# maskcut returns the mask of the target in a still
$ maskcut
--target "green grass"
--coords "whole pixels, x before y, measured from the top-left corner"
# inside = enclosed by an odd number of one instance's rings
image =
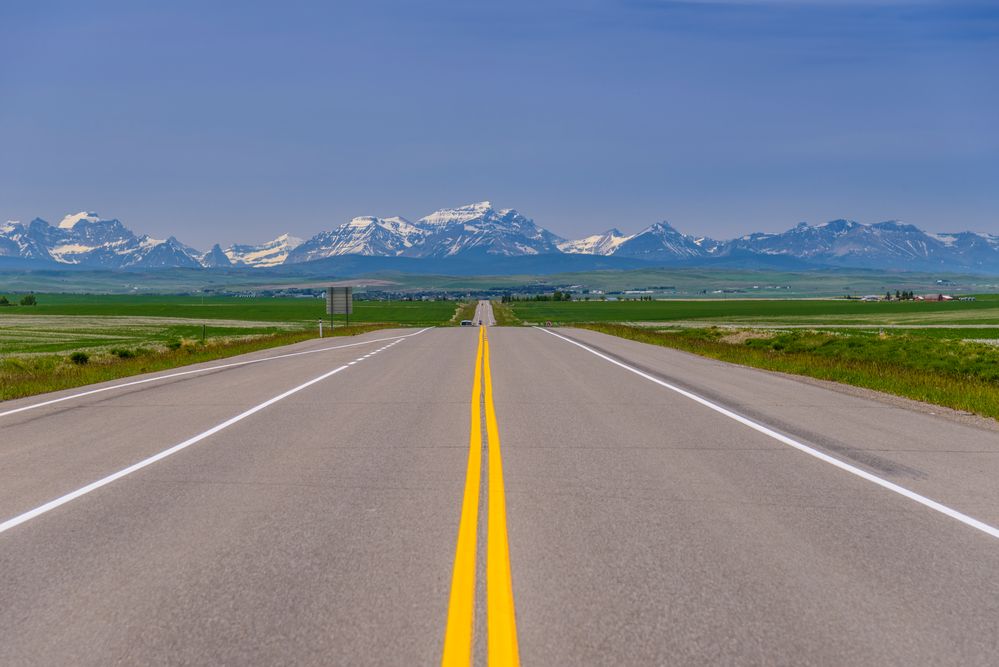
[[[520,326],[524,323],[518,318],[510,304],[497,301],[492,301],[493,314],[497,325],[502,326]]]
[[[848,329],[832,327],[823,327],[819,330],[846,335],[865,335],[869,336],[884,335],[890,337],[905,337],[957,341],[980,340],[999,341],[999,327],[971,328],[936,327],[908,327],[902,328],[880,327],[852,328]]]
[[[212,296],[143,295],[38,294],[38,306],[0,308],[0,328],[5,316],[17,314],[100,316],[164,317],[204,320],[249,320],[267,322],[289,322],[310,323],[326,316],[324,299],[308,298],[228,297]],[[452,315],[455,305],[453,301],[364,301],[354,300],[354,312],[350,317],[351,323],[388,322],[411,326],[427,326],[446,322]],[[334,320],[342,322],[346,321],[346,315],[337,315]]]
[[[845,383],[970,412],[992,418],[999,418],[999,348],[991,345],[957,342],[930,336],[890,335],[886,337],[809,331],[758,332],[742,332],[719,328],[658,330],[617,324],[597,323],[579,326],[637,341],[674,348],[720,360],[760,368]]]
[[[577,284],[585,289],[611,291],[654,288],[681,297],[732,298],[731,294],[716,294],[716,290],[738,290],[740,297],[811,297],[876,294],[902,289],[929,294],[942,290],[964,293],[998,291],[997,277],[945,273],[889,272],[849,269],[801,271],[797,272],[739,269],[728,267],[694,267],[570,272],[554,274],[470,276],[408,274],[397,271],[379,271],[364,276],[368,280],[383,279],[388,284],[357,288],[355,294],[386,287],[393,291],[428,290],[446,290],[454,294],[479,293],[492,290],[509,290],[516,293],[527,286],[565,287]],[[200,269],[160,269],[142,273],[128,271],[0,271],[0,294],[20,295],[26,292],[82,292],[126,294],[151,293],[169,294],[192,293],[204,290],[226,292],[273,290],[285,287],[321,287],[325,281],[307,272],[297,273],[292,266],[285,266],[278,272],[247,269],[204,270]],[[937,283],[940,278],[951,281],[945,288]]]
[[[982,294],[973,302],[865,302],[841,300],[684,300],[639,302],[516,302],[511,305],[517,316],[528,322],[551,321],[562,324],[573,324],[644,342],[671,347],[725,361],[855,385],[999,419],[999,347],[967,340],[999,340],[999,296]],[[654,323],[672,323],[668,328]]]
[[[460,303],[449,322],[454,325],[458,325],[462,320],[471,320],[474,318],[477,307],[477,302],[476,300]]]
[[[205,297],[165,296],[113,296],[40,294],[37,307],[0,307],[0,400],[99,382],[316,338],[319,318],[324,318],[326,336],[330,335],[324,302],[318,299]],[[337,315],[334,335],[349,335],[391,326],[429,326],[446,324],[456,308],[454,302],[410,301],[355,301],[349,328],[344,325],[346,317]],[[79,361],[87,357],[86,363],[72,363],[74,353]]]
[[[227,339],[276,334],[295,330],[316,331],[321,316],[328,330],[329,320],[324,313],[324,302],[317,299],[207,297],[159,296],[112,296],[40,294],[38,307],[0,307],[0,355],[49,353],[78,350],[100,350],[115,347],[141,345],[163,346],[180,339]],[[430,326],[446,323],[454,311],[454,302],[432,301],[356,301],[350,324],[378,324],[398,326]],[[345,325],[346,317],[338,314],[335,318],[337,328]]]
[[[516,316],[525,321],[535,323],[550,321],[566,324],[581,322],[678,322],[701,321],[733,323],[811,324],[832,326],[839,324],[993,324],[999,327],[999,300],[992,294],[971,302],[863,302],[851,300],[764,300],[760,299],[636,301],[513,302],[512,306]]]
[[[0,400],[6,400],[112,380],[143,373],[165,370],[184,365],[220,359],[255,351],[316,339],[316,332],[296,331],[259,336],[247,339],[211,339],[205,344],[192,340],[177,341],[175,349],[143,346],[125,347],[94,354],[78,352],[62,355],[7,356],[0,358]],[[350,336],[378,329],[380,325],[364,324],[336,329],[335,336]],[[86,354],[88,361],[82,364],[74,363],[71,358],[74,354]]]
[[[55,353],[81,350],[96,351],[140,346],[165,347],[179,340],[200,340],[204,334],[206,340],[233,339],[272,335],[292,331],[306,331],[302,326],[285,327],[271,326],[203,326],[196,324],[158,324],[151,318],[117,318],[109,321],[99,318],[64,316],[43,316],[34,321],[26,320],[18,321],[16,326],[0,326],[0,356]],[[308,328],[309,333],[315,334],[314,328]]]

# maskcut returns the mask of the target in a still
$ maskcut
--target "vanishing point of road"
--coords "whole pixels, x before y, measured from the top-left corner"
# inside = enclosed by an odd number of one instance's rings
[[[431,665],[435,664],[624,665],[643,664],[992,665],[999,651],[999,433],[981,423],[800,379],[744,368],[584,330],[497,327],[485,302],[474,316],[484,326],[384,331],[307,343],[104,384],[0,403],[0,665]]]

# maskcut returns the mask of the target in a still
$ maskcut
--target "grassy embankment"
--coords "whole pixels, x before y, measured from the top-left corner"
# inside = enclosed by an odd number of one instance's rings
[[[198,340],[177,341],[175,348],[144,347],[130,348],[117,348],[107,353],[92,354],[80,351],[67,355],[8,356],[0,358],[0,401],[117,379],[139,374],[164,370],[190,364],[220,359],[318,338],[311,330],[255,336],[247,339],[210,339],[203,343]],[[337,328],[335,336],[350,336],[380,328],[374,324]]]
[[[999,419],[999,347],[965,340],[999,338],[999,315],[995,299],[967,303],[919,304],[790,301],[786,302],[750,303],[734,301],[706,304],[691,302],[626,303],[599,313],[596,321],[580,321],[595,314],[592,306],[583,302],[574,313],[572,304],[541,303],[533,308],[514,307],[526,320],[546,316],[566,324],[578,317],[574,325],[642,342],[674,348],[723,361],[850,384]],[[614,316],[634,322],[641,313],[635,306],[646,306],[646,316],[665,322],[684,321],[688,326],[667,328],[611,323]],[[901,320],[917,327],[920,321],[935,326],[951,324],[950,328],[881,328]],[[689,326],[697,318],[726,324],[723,326]],[[836,329],[834,324],[862,324],[871,328]],[[996,328],[958,328],[970,324]],[[780,329],[782,324],[807,328]],[[822,327],[820,321],[834,326]]]
[[[317,338],[319,317],[324,309],[322,301],[310,299],[239,299],[190,297],[38,295],[39,306],[0,308],[0,400],[15,398],[228,357]],[[345,337],[392,326],[427,326],[446,323],[454,308],[451,302],[355,302],[355,311],[347,328],[341,315],[332,334]]]
[[[500,302],[495,300],[491,302],[494,318],[498,326],[519,326],[524,325],[522,321],[516,314],[510,304]]]
[[[455,310],[453,315],[449,321],[449,324],[458,326],[462,320],[473,320],[477,307],[477,301],[473,300],[468,302],[461,302]]]

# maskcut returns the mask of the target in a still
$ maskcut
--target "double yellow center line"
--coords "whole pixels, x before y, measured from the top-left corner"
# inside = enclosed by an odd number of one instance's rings
[[[464,494],[453,571],[442,662],[445,667],[470,665],[472,661],[476,576],[476,559],[478,512],[481,478],[483,397],[488,450],[488,500],[486,566],[488,664],[494,666],[519,665],[519,659],[508,542],[501,454],[498,426],[493,401],[488,338],[484,327],[480,327],[471,399],[469,453]]]

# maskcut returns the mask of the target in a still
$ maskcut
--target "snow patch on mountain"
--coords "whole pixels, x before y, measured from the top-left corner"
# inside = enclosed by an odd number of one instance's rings
[[[495,212],[490,201],[484,201],[453,208],[441,209],[423,217],[419,221],[423,227],[441,227],[464,223],[484,218]],[[508,213],[513,209],[507,209],[499,212],[500,216]]]
[[[81,212],[74,214],[65,216],[57,226],[61,229],[73,229],[77,223],[84,221],[93,223],[97,223],[101,221],[98,214],[91,212]]]
[[[948,247],[953,247],[957,241],[957,235],[953,234],[935,233],[928,233],[926,235],[935,240]]]
[[[615,227],[603,233],[586,237],[582,239],[566,241],[558,244],[559,249],[564,253],[577,254],[612,255],[620,245],[631,239],[635,235],[625,235]]]
[[[232,265],[236,266],[267,267],[279,265],[285,262],[292,251],[303,243],[303,240],[285,233],[270,241],[259,245],[235,244],[222,251]]]
[[[89,246],[76,243],[69,243],[60,245],[50,249],[49,252],[56,261],[69,264],[78,264],[80,261],[79,257],[91,252],[97,248],[94,246]]]

